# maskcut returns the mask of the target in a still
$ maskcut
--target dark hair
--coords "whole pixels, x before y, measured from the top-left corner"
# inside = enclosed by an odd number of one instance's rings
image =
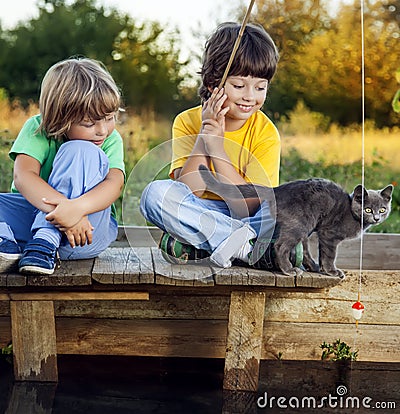
[[[231,67],[227,76],[249,76],[271,80],[276,72],[279,55],[278,51],[272,39],[261,25],[247,24]],[[218,86],[222,78],[234,45],[239,33],[241,25],[235,23],[227,22],[218,26],[216,30],[207,41],[205,46],[200,73],[202,80],[202,84],[199,90],[199,95],[203,101],[209,98],[210,94],[208,87],[214,88]]]

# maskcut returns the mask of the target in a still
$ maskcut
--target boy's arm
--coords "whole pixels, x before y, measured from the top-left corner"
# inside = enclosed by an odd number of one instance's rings
[[[79,221],[83,217],[96,212],[103,210],[108,207],[117,200],[121,193],[124,183],[124,175],[122,171],[116,168],[111,168],[104,180],[89,191],[77,198],[64,200],[59,204],[57,200],[47,199],[45,203],[55,206],[54,210],[46,216],[46,219],[62,231],[64,231]]]
[[[14,182],[17,189],[33,206],[46,213],[50,213],[45,217],[61,231],[64,231],[74,226],[85,216],[94,212],[100,211],[110,206],[120,196],[124,181],[124,176],[122,170],[111,168],[104,181],[85,194],[75,199],[70,200],[50,186],[49,184],[40,177],[40,163],[34,158],[25,154],[19,154],[16,158],[14,166]]]
[[[20,193],[35,207],[44,212],[48,213],[52,211],[54,207],[45,203],[42,198],[57,200],[59,202],[67,199],[64,195],[60,193],[53,188],[44,180],[40,176],[40,172],[41,166],[38,160],[28,155],[21,153],[16,156],[14,167],[14,175],[13,177],[15,186]]]

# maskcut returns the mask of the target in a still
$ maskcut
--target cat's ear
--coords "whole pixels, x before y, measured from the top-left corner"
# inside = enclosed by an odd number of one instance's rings
[[[392,193],[394,188],[391,184],[389,185],[380,191],[381,196],[387,201],[390,201],[391,199]]]
[[[368,193],[364,187],[360,184],[354,188],[353,195],[353,199],[361,203],[362,199],[362,197],[364,197],[364,201],[368,196]]]

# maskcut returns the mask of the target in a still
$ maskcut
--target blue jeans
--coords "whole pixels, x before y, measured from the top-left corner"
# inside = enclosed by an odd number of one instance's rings
[[[87,259],[95,257],[108,247],[116,238],[118,230],[117,222],[111,215],[111,207],[88,216],[90,222],[94,228],[92,244],[83,246],[71,247],[65,235],[45,219],[46,214],[32,206],[20,193],[2,193],[0,197],[0,237],[17,242],[21,248],[39,232],[41,238],[43,238],[59,247],[59,255],[62,260]],[[87,192],[104,180],[109,170],[108,158],[104,152],[91,142],[78,140],[65,142],[57,153],[53,163],[53,169],[48,181],[52,187],[70,199],[76,198]]]
[[[147,185],[142,194],[140,204],[141,213],[150,222],[179,240],[211,253],[211,260],[216,264],[223,267],[229,267],[232,258],[241,246],[249,240],[255,238],[261,234],[265,237],[271,238],[275,225],[275,221],[271,215],[268,203],[264,201],[253,216],[237,219],[232,217],[228,205],[222,200],[201,199],[193,194],[188,186],[181,182],[170,180],[157,180]]]

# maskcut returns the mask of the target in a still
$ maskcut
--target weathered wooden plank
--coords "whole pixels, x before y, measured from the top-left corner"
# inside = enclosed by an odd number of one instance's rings
[[[328,288],[337,285],[344,280],[339,277],[331,276],[323,274],[306,272],[303,272],[302,274],[296,277],[296,281],[295,283],[297,287],[325,288]]]
[[[9,316],[10,312],[10,303],[8,299],[6,300],[1,300],[0,298],[0,316]],[[6,295],[4,296],[9,296],[7,295]],[[1,293],[0,296],[1,298]]]
[[[331,343],[339,339],[351,346],[353,350],[359,350],[358,361],[385,362],[400,362],[400,350],[398,346],[400,342],[400,326],[370,325],[359,325],[359,331],[356,330],[355,323],[351,324],[313,323],[297,323],[293,322],[289,325],[278,322],[266,322],[264,325],[264,338],[262,355],[264,359],[276,357],[278,354],[282,354],[282,358],[286,360],[313,359],[320,359],[322,352],[320,348],[320,344],[325,341]]]
[[[248,285],[251,286],[275,286],[275,274],[272,272],[261,270],[249,268],[248,271]]]
[[[164,357],[185,357],[224,358],[226,350],[226,337],[227,325],[225,321],[194,320],[190,321],[172,320],[131,320],[68,318],[61,318],[56,320],[57,338],[57,351],[61,354],[159,356]],[[280,353],[285,360],[319,360],[321,356],[320,344],[324,341],[333,342],[339,338],[355,349],[359,349],[359,361],[384,362],[400,362],[400,349],[398,345],[400,338],[400,327],[380,325],[360,325],[359,333],[355,335],[355,324],[297,323],[268,322],[264,321],[263,340],[261,359],[276,359]]]
[[[188,357],[201,355],[205,357],[221,357],[221,350],[225,350],[226,336],[226,322],[221,323],[209,321],[202,321],[199,326],[198,321],[194,321],[148,320],[82,319],[61,318],[56,320],[57,340],[57,349],[60,354],[111,355],[163,356],[176,357]]]
[[[202,284],[196,283],[196,286],[209,286],[213,284],[212,278],[213,271],[209,266],[202,264],[181,265],[168,263],[162,256],[160,249],[156,248],[151,248],[154,266],[154,270],[156,275],[156,284],[159,285],[186,286],[194,286],[196,281],[206,281]]]
[[[135,302],[134,306],[128,302],[104,301],[100,304],[94,301],[88,301],[84,303],[77,301],[55,301],[55,312],[57,317],[82,317],[127,319],[131,318],[142,319],[185,319],[189,320],[198,319],[216,320],[219,319],[227,321],[228,317],[230,296],[202,296],[178,295],[174,293],[164,295],[151,293],[149,301],[141,301]],[[6,308],[3,314],[7,315]]]
[[[231,295],[225,362],[223,388],[228,390],[251,391],[257,391],[258,386],[259,366],[262,346],[265,300],[265,292],[254,292],[234,291]]]
[[[290,288],[295,287],[296,283],[295,282],[296,277],[295,276],[291,276],[285,275],[282,273],[276,272],[275,275],[276,287],[285,288]]]
[[[10,317],[2,316],[0,318],[0,347],[4,347],[8,345],[11,341],[11,322]]]
[[[0,274],[0,287],[7,286],[7,275],[5,274]]]
[[[162,256],[161,251],[157,248],[152,248],[151,250],[153,266],[154,266],[155,278],[155,283],[162,285],[175,285],[175,282],[173,278],[173,274],[172,265],[164,260]]]
[[[48,276],[44,275],[29,275],[27,278],[27,286],[33,286],[59,287],[64,286],[86,286],[91,285],[92,281],[91,277],[91,273],[93,266],[94,259],[86,259],[82,260],[62,261],[61,266],[57,268],[53,274]]]
[[[16,301],[52,301],[56,300],[69,301],[93,301],[102,300],[100,301],[109,300],[119,301],[123,300],[125,301],[138,300],[149,300],[149,292],[127,292],[129,291],[119,292],[114,291],[110,292],[105,292],[97,291],[95,292],[42,292],[34,293],[36,292],[24,293],[11,293],[10,296],[11,300]]]
[[[398,253],[400,249],[400,234],[372,233],[367,233],[363,235],[364,255],[364,269],[375,270],[400,270],[400,257]],[[125,228],[120,228],[120,234],[118,241],[119,245],[128,244],[127,239],[132,247],[139,246],[155,247],[162,234],[161,230],[154,227],[136,226],[125,226]],[[343,269],[358,269],[359,265],[359,253],[360,239],[353,239],[345,241],[340,244],[338,249],[337,266]],[[315,239],[314,234],[311,239],[312,250],[316,256]]]
[[[14,373],[16,381],[57,381],[58,379],[54,308],[52,301],[11,301],[12,340],[13,345],[14,367]]]
[[[109,248],[104,251],[95,259],[92,274],[93,280],[103,284],[122,284],[124,281],[124,274],[130,251],[130,248]]]
[[[141,283],[148,284],[154,284],[155,280],[153,265],[153,259],[151,253],[151,249],[144,247],[137,247],[133,248],[130,254],[124,276],[124,283],[127,284]]]
[[[398,253],[400,249],[400,234],[366,233],[363,237],[363,268],[371,270],[400,270],[400,256]],[[360,239],[353,239],[344,241],[339,245],[336,263],[337,267],[343,269],[358,269],[360,261]],[[317,247],[315,234],[310,239],[310,249],[314,257],[317,257]]]
[[[128,245],[133,248],[138,247],[157,247],[162,234],[161,230],[155,227],[147,226],[119,226],[118,236],[116,242],[113,243],[113,246],[124,246]]]
[[[229,268],[221,268],[213,267],[214,277],[216,285],[247,285],[248,281],[248,271],[246,267],[233,266]]]
[[[55,301],[56,316],[68,317],[124,318],[155,319],[190,319],[228,320],[229,296],[206,295],[196,296],[185,295],[181,296],[171,292],[165,295],[151,294],[149,301],[139,301],[133,306],[130,302],[122,303],[110,301],[104,301],[100,304],[94,301],[87,301],[83,303],[79,301],[73,301],[69,303],[65,301]],[[352,292],[348,292],[348,299],[338,299],[327,297],[312,298],[311,294],[291,292],[284,294],[277,292],[266,291],[267,303],[265,307],[265,320],[286,323],[296,322],[335,323],[354,323],[351,307],[355,300],[352,296]],[[366,307],[361,323],[372,325],[399,325],[400,300],[388,303],[378,300],[363,302]],[[7,314],[6,309],[3,314]]]
[[[20,274],[8,274],[6,277],[6,283],[7,287],[21,287],[26,286],[27,282],[27,276]]]

